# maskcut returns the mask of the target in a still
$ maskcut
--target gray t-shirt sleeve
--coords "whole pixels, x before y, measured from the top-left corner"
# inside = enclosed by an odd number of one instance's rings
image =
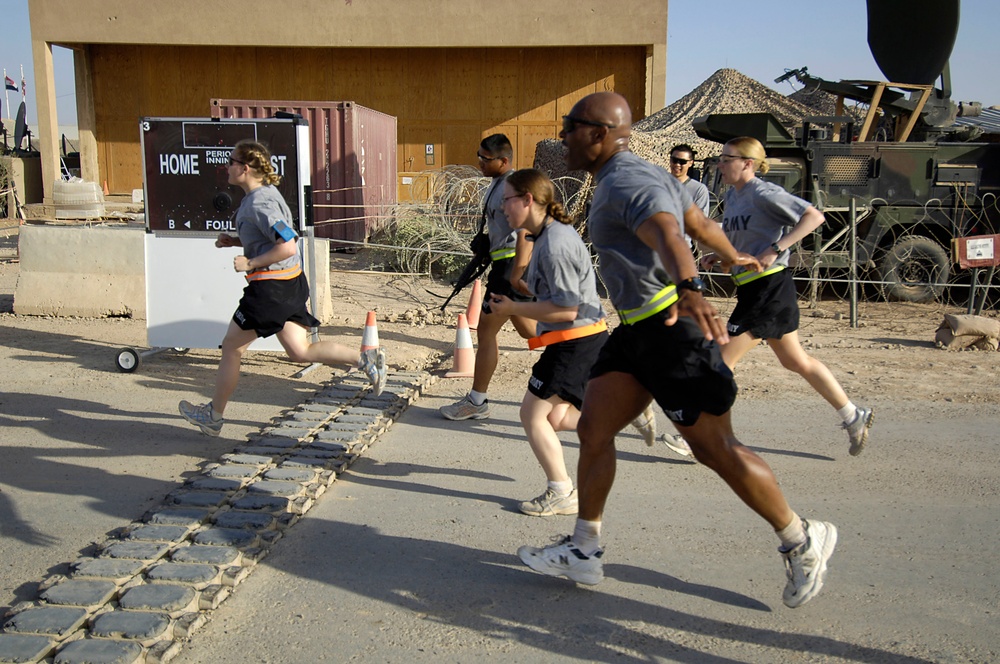
[[[505,248],[514,248],[516,244],[516,234],[510,227],[503,210],[504,185],[506,177],[514,171],[509,171],[505,174],[492,179],[487,192],[488,197],[485,204],[488,235],[490,239],[490,252]]]
[[[702,211],[707,216],[709,215],[710,207],[710,196],[708,188],[700,182],[689,178],[683,184],[685,189],[691,196],[694,202]]]

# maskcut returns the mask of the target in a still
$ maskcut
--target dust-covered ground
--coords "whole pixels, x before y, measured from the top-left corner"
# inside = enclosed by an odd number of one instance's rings
[[[999,543],[1000,474],[995,447],[1000,423],[1000,352],[945,352],[934,347],[933,336],[945,313],[965,313],[961,308],[862,302],[859,328],[850,328],[846,302],[824,301],[813,307],[803,304],[801,336],[809,351],[829,366],[855,402],[877,409],[870,447],[857,459],[846,457],[847,439],[839,430],[821,440],[801,440],[801,431],[836,430],[836,416],[799,377],[782,369],[767,348],[754,349],[737,369],[741,393],[734,415],[736,429],[747,443],[767,454],[789,492],[811,495],[811,507],[855,501],[841,528],[846,541],[864,531],[872,558],[859,564],[851,601],[905,634],[918,634],[925,615],[944,616],[974,637],[945,644],[938,651],[926,643],[892,644],[892,636],[845,616],[852,629],[869,630],[881,649],[849,660],[879,661],[879,653],[901,653],[926,661],[990,661],[1000,656],[995,624],[1000,580],[990,564]],[[337,371],[323,367],[298,380],[289,377],[300,368],[274,353],[249,353],[222,438],[207,438],[184,424],[175,413],[178,399],[207,400],[218,359],[218,351],[167,352],[145,358],[137,373],[119,373],[113,360],[119,347],[146,348],[144,320],[29,317],[12,314],[18,268],[15,227],[0,230],[0,609],[35,597],[37,583],[151,508],[192,473],[309,396]],[[380,339],[394,368],[447,367],[455,339],[454,320],[469,296],[464,292],[443,317],[437,310],[448,285],[363,271],[363,257],[333,256],[335,317],[320,332],[349,344],[359,343],[366,310],[378,312]],[[490,391],[518,398],[535,357],[509,328],[502,337],[502,359]],[[434,408],[467,390],[467,381],[439,382],[428,398]],[[727,661],[760,661],[752,649],[727,651]],[[689,495],[681,500],[695,524],[702,501]],[[837,659],[836,653],[813,651],[805,660]],[[879,557],[878,537],[891,552],[893,563]],[[938,598],[922,614],[914,598]],[[579,658],[607,660],[610,654],[579,652]],[[716,304],[724,315],[733,303],[720,297]],[[867,594],[859,579],[870,579],[873,590]],[[764,592],[751,582],[746,594]],[[676,559],[690,564],[685,550]]]

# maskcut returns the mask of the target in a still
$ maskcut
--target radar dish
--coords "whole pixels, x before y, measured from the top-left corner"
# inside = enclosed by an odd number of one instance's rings
[[[877,65],[889,82],[913,85],[932,85],[945,69],[956,40],[959,23],[959,0],[867,0],[868,44]]]

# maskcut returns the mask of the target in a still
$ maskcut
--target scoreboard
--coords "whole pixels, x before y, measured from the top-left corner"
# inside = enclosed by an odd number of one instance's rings
[[[241,188],[228,184],[228,165],[231,152],[239,141],[249,139],[262,143],[271,151],[273,168],[282,179],[277,187],[292,211],[295,227],[300,231],[304,229],[304,185],[309,184],[308,165],[308,126],[302,118],[254,120],[182,118],[142,118],[139,123],[143,157],[146,228],[148,232],[160,234],[201,234],[236,233],[234,217],[244,194]]]

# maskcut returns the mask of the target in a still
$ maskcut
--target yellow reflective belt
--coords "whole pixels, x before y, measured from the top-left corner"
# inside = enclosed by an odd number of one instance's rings
[[[490,257],[492,261],[494,261],[512,258],[514,257],[516,253],[515,248],[502,248],[490,252]]]
[[[773,265],[772,267],[760,272],[746,271],[733,275],[732,278],[737,286],[746,284],[762,277],[777,273],[785,269],[785,265]]]
[[[638,308],[626,310],[618,310],[619,317],[622,323],[628,325],[634,324],[652,316],[664,310],[673,304],[678,300],[678,296],[676,286],[670,285],[660,291],[646,304]]]

